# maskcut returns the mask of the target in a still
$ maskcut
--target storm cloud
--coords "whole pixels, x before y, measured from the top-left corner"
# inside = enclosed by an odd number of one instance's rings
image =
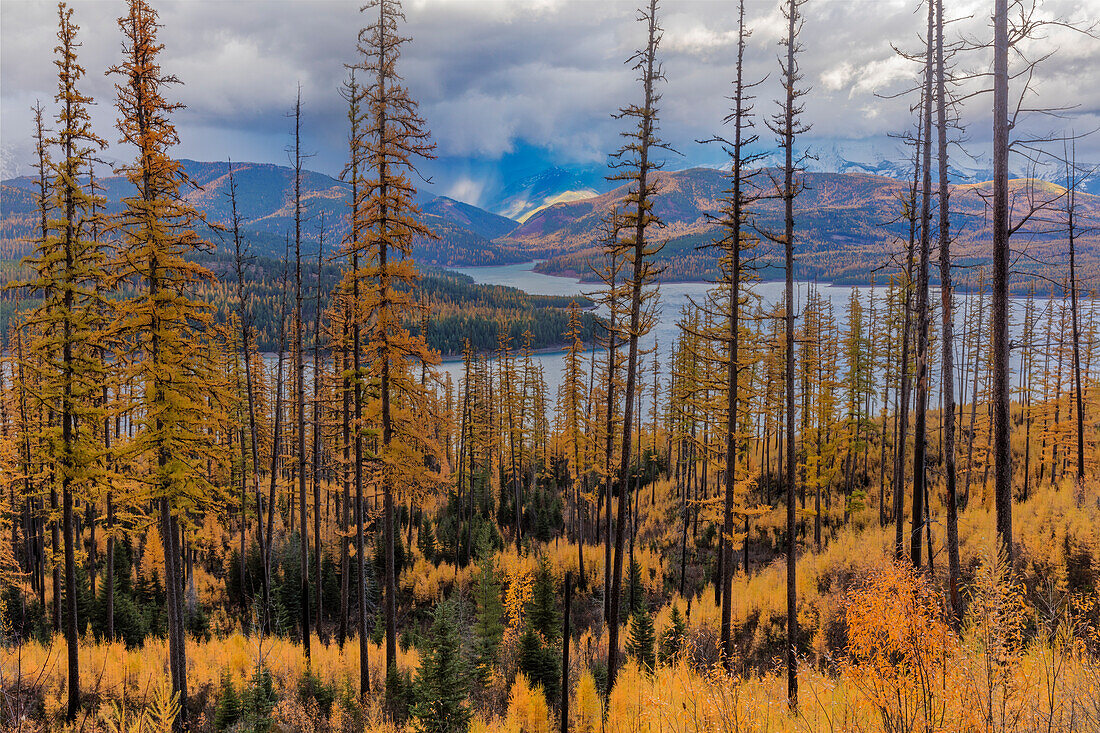
[[[632,2],[544,0],[406,0],[408,43],[399,67],[434,135],[438,158],[422,169],[437,191],[477,203],[490,187],[551,165],[598,168],[619,145],[622,125],[611,113],[639,97],[633,71],[624,62],[644,39]],[[169,93],[188,106],[175,116],[181,139],[176,155],[206,161],[226,158],[286,164],[290,125],[288,117],[298,83],[302,89],[306,148],[314,154],[307,167],[338,176],[346,156],[346,115],[339,89],[355,56],[356,32],[365,22],[357,3],[326,0],[266,1],[152,0],[161,17],[162,67],[185,83]],[[912,125],[911,98],[892,96],[913,84],[920,66],[899,57],[892,46],[918,51],[925,17],[915,0],[810,0],[804,11],[802,68],[809,88],[804,118],[813,127],[803,140],[810,149],[852,156],[891,156],[897,145],[889,136]],[[664,83],[660,134],[679,152],[667,161],[672,168],[722,164],[721,149],[695,143],[722,130],[736,55],[736,2],[667,0],[662,4]],[[56,5],[48,2],[5,0],[0,7],[0,99],[3,178],[28,173],[32,155],[30,106],[38,99],[53,110]],[[1076,107],[1057,118],[1031,116],[1033,131],[1072,129],[1081,132],[1100,126],[1100,41],[1070,30],[1052,26],[1032,48],[1033,56],[1055,50],[1034,81],[1029,107]],[[76,0],[74,18],[81,27],[81,62],[88,72],[84,88],[98,100],[93,114],[98,132],[114,143],[114,80],[103,72],[121,58],[117,16],[123,12],[122,0]],[[749,0],[746,14],[753,33],[748,46],[746,79],[763,81],[755,90],[761,149],[773,145],[763,120],[776,110],[779,40],[785,26],[776,1]],[[949,37],[980,41],[989,36],[989,1],[948,0]],[[989,144],[989,95],[970,98],[962,112],[966,148],[979,157]],[[1048,0],[1039,8],[1043,16],[1083,22],[1100,17],[1100,0]],[[987,71],[988,54],[975,50],[958,58],[959,74]],[[1079,144],[1078,157],[1100,160],[1100,140]],[[132,152],[113,144],[107,160],[128,159]],[[959,91],[975,91],[984,83],[978,77]]]

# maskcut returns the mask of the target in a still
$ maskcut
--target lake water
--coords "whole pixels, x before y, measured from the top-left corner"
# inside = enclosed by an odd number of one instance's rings
[[[575,295],[594,295],[598,285],[591,283],[584,283],[574,278],[547,275],[533,271],[535,262],[500,266],[453,268],[458,272],[470,276],[476,283],[515,287],[532,294],[568,296]],[[676,322],[683,307],[692,299],[701,303],[711,284],[694,282],[677,282],[660,284],[656,324],[649,334],[640,340],[640,348],[644,351],[652,350],[656,342],[660,350],[663,378],[667,378],[668,353],[678,334]],[[537,353],[533,358],[541,365],[548,387],[548,397],[555,399],[561,383],[564,360],[564,350]],[[454,383],[458,384],[462,371],[461,358],[444,360],[443,369],[450,372]],[[652,354],[644,354],[643,359],[647,369],[651,369]],[[620,352],[625,359],[625,349]]]
[[[532,294],[565,296],[592,294],[597,288],[596,284],[582,282],[574,278],[553,276],[534,272],[535,262],[499,266],[455,268],[457,272],[470,276],[476,283],[516,287]],[[682,308],[692,300],[700,304],[714,284],[699,282],[662,282],[658,284],[657,323],[648,335],[640,340],[640,349],[651,350],[656,342],[659,346],[662,383],[668,378],[669,349],[677,338],[679,329],[676,323]],[[534,358],[542,367],[549,389],[548,396],[554,400],[562,380],[564,350],[539,353]],[[832,302],[835,317],[842,325],[848,301],[853,287],[818,283],[816,287],[819,293]],[[760,299],[765,309],[784,300],[784,285],[782,281],[752,282],[752,290]],[[1025,298],[1015,298],[1010,301],[1012,338],[1018,341],[1021,332]],[[974,294],[956,293],[954,306],[956,314],[956,336],[961,333],[963,317]],[[462,361],[457,357],[443,361],[442,369],[450,373],[455,386],[459,383],[462,375]],[[804,303],[813,283],[803,281],[796,283],[796,303]],[[1082,321],[1086,321],[1088,309],[1097,307],[1095,300],[1082,301]],[[860,298],[866,307],[870,294],[870,287],[856,287]],[[646,354],[642,359],[647,372],[651,376],[652,354]],[[879,286],[876,293],[878,307],[884,303],[885,288]],[[1046,300],[1037,300],[1036,308],[1041,317],[1048,304]],[[959,383],[960,400],[971,392],[968,385]],[[1020,352],[1014,349],[1012,356],[1014,372],[1018,366]],[[934,289],[930,295],[935,307],[939,304],[939,291]],[[933,374],[933,382],[938,381],[938,376]],[[958,366],[961,355],[955,357]],[[652,378],[647,376],[647,386]]]
[[[656,325],[639,343],[643,352],[650,351],[658,344],[662,385],[667,383],[670,349],[680,334],[676,323],[683,307],[691,302],[702,303],[713,284],[700,282],[663,282],[658,285],[659,296],[656,303]],[[476,283],[515,287],[532,294],[565,296],[594,294],[598,286],[574,278],[553,276],[534,272],[535,262],[500,266],[453,268],[458,272],[470,276]],[[552,350],[535,354],[532,359],[541,366],[548,388],[548,397],[553,403],[561,386],[565,350]],[[832,302],[835,317],[842,325],[852,287],[818,283],[816,287],[819,293]],[[779,281],[752,282],[752,289],[765,309],[783,301],[784,282]],[[1013,341],[1020,341],[1025,298],[1010,299],[1012,325],[1010,331]],[[464,376],[461,357],[455,356],[443,360],[441,370],[449,374],[456,389]],[[976,294],[955,293],[956,335],[961,334],[963,316]],[[1100,312],[1097,301],[1090,298],[1081,301],[1082,337],[1084,341],[1090,310]],[[971,388],[970,380],[956,379],[959,403],[968,402]],[[642,365],[645,370],[645,388],[652,383],[652,353],[642,353]],[[796,282],[796,302],[804,303],[813,282]],[[1036,310],[1041,325],[1050,301],[1037,299]],[[1012,369],[1016,375],[1022,351],[1015,348],[1012,352]],[[856,287],[860,298],[866,307],[870,294],[870,287]],[[311,384],[311,359],[307,359],[306,369],[307,390]],[[875,296],[880,307],[884,301],[885,288],[879,287]],[[275,355],[266,354],[268,370],[275,370]],[[935,309],[939,302],[939,292],[933,289],[931,296]],[[932,373],[933,388],[938,379],[938,366]],[[1062,301],[1053,301],[1055,315]],[[957,351],[956,364],[961,365],[961,355]],[[650,419],[647,402],[644,419]],[[289,357],[287,363],[288,375],[291,368]],[[1040,345],[1038,359],[1042,358]],[[1043,338],[1041,328],[1038,337]]]

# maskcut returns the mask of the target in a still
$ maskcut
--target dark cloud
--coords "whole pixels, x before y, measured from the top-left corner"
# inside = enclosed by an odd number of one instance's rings
[[[638,96],[633,73],[623,62],[643,39],[631,2],[551,0],[407,0],[409,43],[400,67],[437,141],[440,159],[424,168],[440,189],[473,200],[502,177],[554,161],[569,165],[596,165],[619,144],[620,125],[610,114]],[[188,107],[177,115],[181,156],[203,159],[233,158],[284,163],[290,122],[285,115],[301,82],[306,116],[306,146],[316,154],[310,166],[337,175],[345,158],[346,124],[339,87],[354,56],[356,31],[363,23],[358,2],[154,0],[162,21],[163,67],[186,83],[173,93]],[[910,125],[909,100],[878,97],[909,85],[919,69],[895,56],[891,43],[914,49],[925,20],[916,2],[892,0],[810,0],[805,9],[803,70],[812,92],[806,99],[806,119],[814,125],[806,144],[865,156],[890,155],[894,145],[886,135]],[[693,142],[716,132],[725,113],[735,57],[735,2],[665,0],[663,56],[668,82],[663,88],[662,135],[683,153],[672,165],[718,164],[720,151]],[[56,6],[49,2],[6,0],[0,7],[0,104],[3,124],[3,177],[27,171],[30,158],[30,106],[37,97],[52,106]],[[1071,126],[1080,131],[1100,125],[1100,91],[1095,70],[1100,67],[1100,44],[1085,36],[1054,28],[1036,50],[1058,49],[1037,78],[1035,106],[1082,105],[1066,119],[1032,121],[1037,128]],[[79,57],[89,73],[85,87],[100,103],[94,111],[98,131],[113,142],[113,88],[103,71],[120,57],[116,17],[124,10],[121,0],[78,0],[73,3],[84,46]],[[775,111],[777,42],[784,29],[776,1],[749,0],[747,16],[754,30],[747,54],[747,78],[771,77],[758,88],[757,111],[762,116]],[[951,26],[952,36],[988,37],[988,3],[975,0],[948,2],[949,12],[962,19]],[[979,152],[988,142],[988,100],[979,96],[963,111],[969,144]],[[1046,16],[1083,19],[1100,17],[1100,0],[1048,0],[1041,9]],[[960,63],[965,70],[984,71],[989,58],[977,52]],[[1083,154],[1100,159],[1100,142],[1085,143]],[[761,144],[770,144],[770,136],[760,124]],[[116,146],[112,156],[130,157]]]

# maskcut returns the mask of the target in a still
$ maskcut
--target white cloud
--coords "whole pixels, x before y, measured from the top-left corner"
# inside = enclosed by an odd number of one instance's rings
[[[821,75],[821,83],[824,88],[830,91],[838,91],[848,86],[855,73],[855,67],[850,63],[846,61],[828,70]]]
[[[453,161],[474,158],[489,164],[533,146],[566,163],[597,162],[619,145],[622,126],[610,113],[639,97],[634,75],[622,62],[644,41],[644,28],[636,21],[633,0],[406,0],[408,44],[399,65],[437,143],[441,161],[429,171],[443,189],[473,195],[468,171]],[[168,93],[189,106],[175,116],[181,139],[178,155],[209,159],[231,156],[283,163],[296,82],[303,84],[306,147],[318,155],[309,165],[336,174],[345,158],[346,126],[339,86],[353,57],[360,3],[329,0],[211,2],[206,0],[153,0],[162,21],[163,67],[186,83]],[[891,43],[914,49],[924,21],[916,0],[813,0],[804,6],[802,70],[806,73],[805,119],[814,125],[806,140],[879,139],[910,124],[909,100],[878,97],[910,85],[920,67],[895,56]],[[721,153],[693,143],[720,130],[727,108],[736,50],[736,4],[709,0],[664,0],[662,57],[669,83],[662,85],[662,136],[686,155],[677,165],[713,162]],[[0,111],[3,134],[1,161],[4,176],[28,170],[31,157],[29,104],[37,97],[52,107],[56,6],[49,0],[5,0],[0,5]],[[1059,47],[1035,80],[1042,105],[1082,104],[1076,120],[1053,122],[1088,130],[1100,107],[1095,69],[1100,68],[1100,42],[1075,34],[1053,29],[1037,51]],[[81,61],[88,70],[85,89],[99,101],[92,113],[98,133],[114,143],[113,81],[101,72],[120,57],[116,17],[124,10],[122,1],[76,0],[74,18],[81,27]],[[786,31],[777,0],[747,0],[747,22],[754,30],[746,55],[746,79],[769,79],[755,90],[757,115],[771,115],[778,92],[777,41]],[[952,25],[953,35],[988,36],[988,3],[969,0],[952,11],[968,18]],[[987,99],[970,101],[963,113],[973,144],[982,146],[988,127]],[[1043,13],[1075,18],[1097,15],[1097,0],[1045,0]],[[963,69],[985,69],[987,59],[975,55],[960,62]],[[1100,159],[1100,139],[1078,152]],[[108,155],[129,158],[132,152],[115,147]],[[771,137],[757,120],[763,144]]]
[[[474,180],[473,178],[462,176],[457,179],[444,190],[444,195],[456,200],[474,205],[478,205],[482,195],[485,185],[484,180]]]

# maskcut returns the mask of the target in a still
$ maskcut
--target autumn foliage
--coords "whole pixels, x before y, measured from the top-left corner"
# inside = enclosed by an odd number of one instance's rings
[[[988,355],[989,313],[1006,305],[987,293],[982,267],[966,300],[946,289],[941,314],[959,314],[958,333],[935,325],[927,275],[931,244],[930,99],[922,106],[924,165],[897,206],[910,231],[904,269],[834,300],[826,286],[795,284],[796,256],[817,240],[793,202],[806,191],[794,150],[803,112],[797,60],[803,0],[787,0],[782,114],[772,119],[787,156],[772,193],[784,203],[783,232],[761,232],[752,207],[765,207],[763,188],[743,189],[742,167],[754,163],[750,82],[736,81],[730,170],[721,209],[721,282],[680,311],[672,344],[647,340],[658,314],[664,185],[660,136],[662,8],[650,0],[638,17],[646,41],[632,58],[640,99],[620,109],[624,145],[612,159],[612,178],[628,182],[599,228],[598,294],[571,302],[470,285],[446,272],[423,281],[413,256],[436,236],[418,207],[418,165],[436,151],[399,63],[409,41],[398,0],[368,1],[344,92],[348,129],[346,237],[303,260],[302,90],[294,103],[294,242],[272,272],[254,266],[238,218],[248,199],[229,166],[233,268],[206,268],[221,233],[187,195],[197,187],[177,157],[175,75],[163,68],[158,12],[145,0],[129,0],[118,23],[123,58],[112,69],[125,195],[116,211],[104,212],[90,99],[82,93],[75,11],[58,6],[56,116],[35,105],[35,224],[0,304],[11,317],[0,341],[0,729],[17,731],[511,733],[645,731],[930,733],[1100,730],[1100,378],[1100,308],[1083,308],[1076,277],[1044,299],[1033,285],[1023,302],[1011,403]],[[758,235],[783,246],[788,277],[783,302],[768,302],[757,282]],[[543,343],[565,343],[560,382],[535,351]],[[432,339],[463,356],[445,373]],[[739,56],[749,33],[740,4]],[[931,89],[931,46],[921,59]],[[937,410],[936,389],[952,391]],[[672,268],[691,270],[693,253]]]

